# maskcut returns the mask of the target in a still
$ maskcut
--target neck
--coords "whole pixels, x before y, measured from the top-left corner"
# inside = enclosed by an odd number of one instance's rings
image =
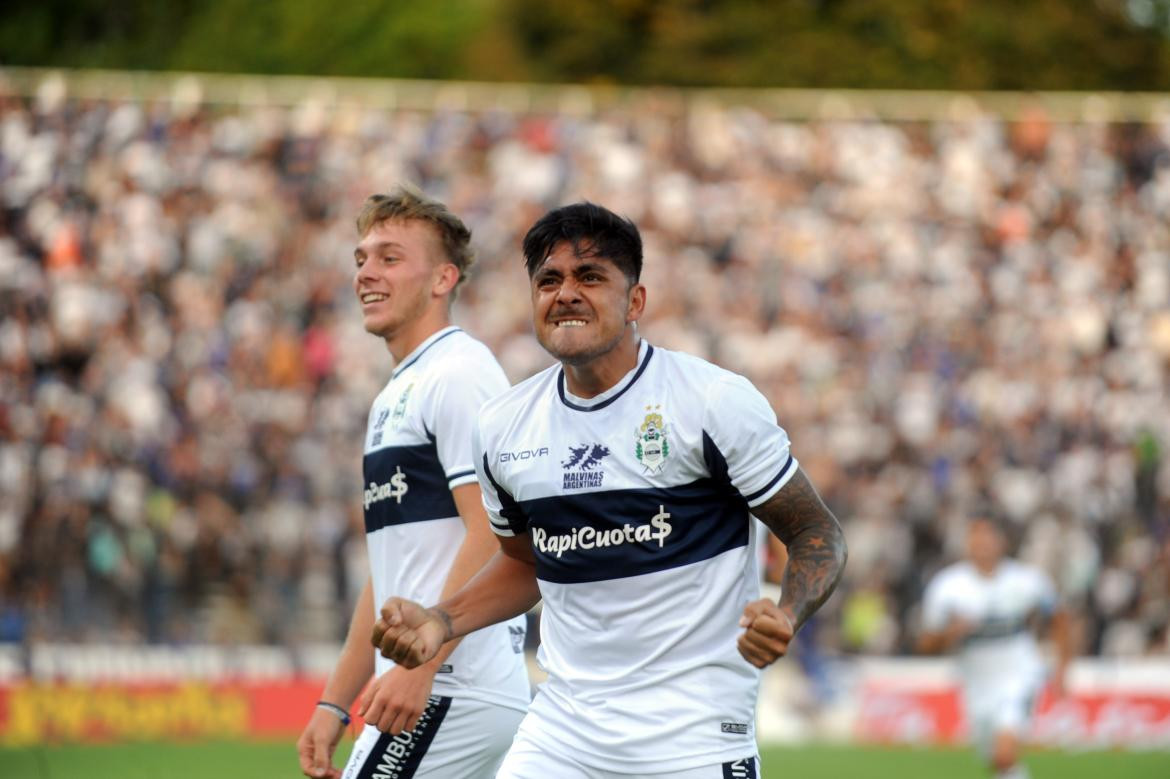
[[[448,309],[444,306],[432,310],[384,338],[388,348],[394,359],[396,364],[400,364],[404,359],[429,337],[440,330],[451,325]]]
[[[575,396],[588,399],[596,396],[612,388],[637,365],[640,341],[633,327],[628,326],[627,331],[613,348],[586,363],[575,365],[563,363],[567,390]]]
[[[999,561],[984,561],[982,562],[972,561],[977,571],[984,577],[989,577],[993,575],[998,567]]]

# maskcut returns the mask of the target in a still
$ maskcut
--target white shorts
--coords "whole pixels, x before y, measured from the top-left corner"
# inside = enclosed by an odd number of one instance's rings
[[[759,779],[759,755],[746,756],[737,760],[695,768],[671,771],[663,773],[640,773],[635,775],[585,766],[562,755],[555,755],[543,750],[521,733],[517,737],[499,769],[498,779]]]
[[[1035,704],[1041,685],[1030,680],[1015,683],[992,685],[976,690],[968,689],[965,693],[965,709],[971,738],[978,750],[985,755],[990,755],[997,734],[1010,733],[1021,739],[1026,736],[1032,720]]]
[[[368,723],[358,738],[342,775],[342,779],[455,779],[487,779],[494,776],[505,753],[511,744],[524,713],[514,709],[465,698],[431,696],[427,707],[414,730],[394,736],[381,732]]]

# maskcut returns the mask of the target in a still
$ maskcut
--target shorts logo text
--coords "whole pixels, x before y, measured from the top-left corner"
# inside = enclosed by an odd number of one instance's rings
[[[758,775],[756,769],[756,757],[750,757],[724,763],[722,766],[724,779],[757,779]]]

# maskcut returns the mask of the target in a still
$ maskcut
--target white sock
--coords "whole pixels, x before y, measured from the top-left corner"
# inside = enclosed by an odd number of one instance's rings
[[[996,779],[1029,779],[1030,775],[1026,767],[1022,763],[1018,763],[1006,770],[995,773]]]

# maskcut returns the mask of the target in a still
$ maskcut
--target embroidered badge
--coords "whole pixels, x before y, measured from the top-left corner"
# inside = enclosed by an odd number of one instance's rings
[[[661,414],[657,413],[661,406],[646,406],[647,413],[642,424],[635,431],[635,456],[648,473],[653,474],[659,473],[663,468],[670,452],[668,437],[668,427]]]

